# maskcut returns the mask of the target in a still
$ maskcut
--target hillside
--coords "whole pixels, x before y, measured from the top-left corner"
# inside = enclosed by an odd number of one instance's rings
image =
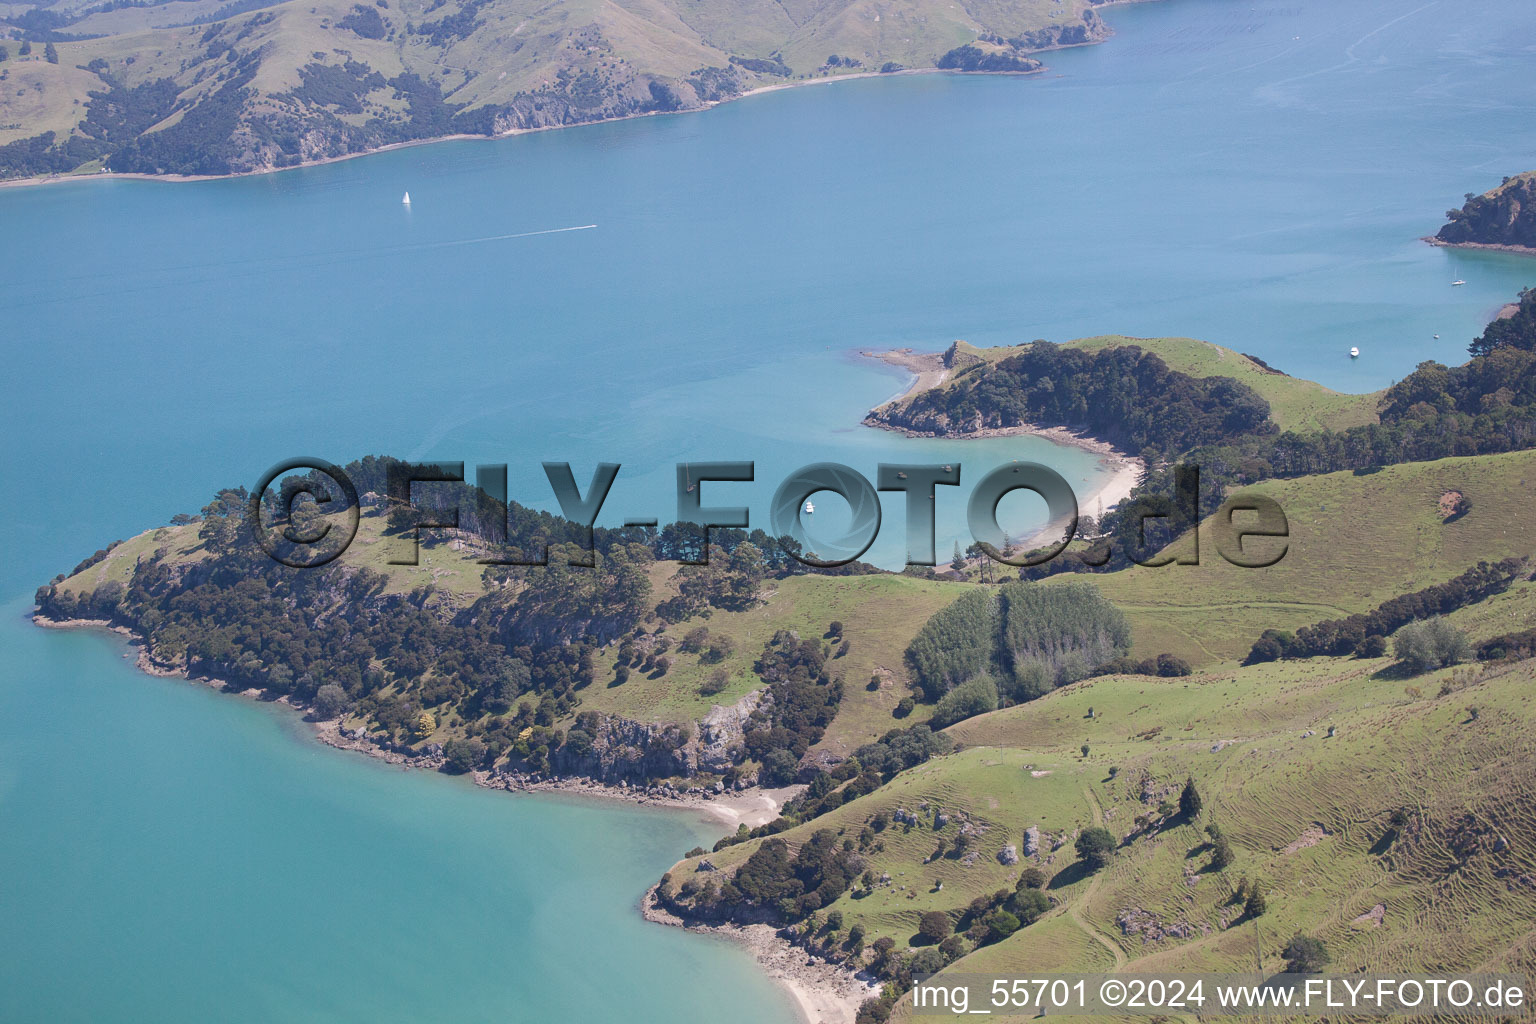
[[[804,574],[766,556],[766,538],[723,535],[708,570],[675,566],[668,537],[598,530],[596,570],[550,568],[485,569],[486,544],[471,531],[424,541],[419,566],[389,565],[397,513],[366,497],[357,540],[332,567],[295,573],[247,544],[230,491],[193,519],[156,529],[99,552],[37,594],[44,617],[108,619],[147,638],[150,667],[209,676],[339,718],[340,739],[426,767],[471,771],[497,786],[554,775],[702,791],[804,784],[776,819],[684,856],[654,890],[654,904],[694,922],[769,921],[819,958],[872,971],[893,986],[860,1020],[908,1017],[900,995],[914,972],[1196,971],[1279,970],[1284,942],[1299,932],[1326,942],[1335,970],[1529,970],[1536,965],[1529,905],[1536,888],[1531,691],[1536,660],[1496,655],[1417,673],[1387,655],[1237,664],[1259,634],[1343,616],[1452,578],[1480,560],[1532,555],[1536,451],[1515,451],[1257,483],[1291,521],[1288,556],[1268,569],[1239,569],[1218,557],[1206,523],[1200,565],[1134,569],[999,588],[886,573]],[[1022,704],[963,716],[938,735],[925,726],[946,706],[918,702],[906,649],[935,614],[999,595],[1012,599],[1087,582],[1129,617],[1133,660],[1169,652],[1196,665],[1193,675],[1110,674],[1068,683]],[[1536,626],[1536,590],[1527,565],[1511,587],[1448,616],[1476,644]],[[561,522],[515,508],[508,534],[520,547],[560,537]],[[1095,825],[1111,832],[1107,863],[1097,870],[1074,851],[1077,837]],[[1178,810],[1179,793],[1192,778],[1203,800],[1196,815]],[[381,459],[348,467],[361,482],[382,473]],[[938,914],[947,939],[927,938]]]
[[[1534,962],[1529,904],[1536,887],[1529,690],[1536,665],[1447,670],[1405,681],[1377,661],[1322,661],[1228,669],[1184,679],[1108,677],[1069,686],[1034,702],[973,719],[948,730],[964,749],[905,772],[887,785],[783,836],[794,850],[823,828],[856,839],[874,885],[858,884],[813,916],[809,944],[838,958],[892,939],[891,962],[935,948],[916,933],[923,913],[942,911],[962,934],[981,916],[966,908],[1013,891],[1023,868],[1041,869],[1049,905],[1040,919],[999,940],[982,927],[937,961],[955,972],[1160,971],[1242,971],[1260,957],[1267,972],[1280,970],[1279,948],[1297,931],[1325,940],[1337,972],[1404,969],[1529,969]],[[682,900],[681,885],[722,877],[754,854],[758,841],[683,860],[670,871],[663,889]],[[1073,852],[1073,836],[1096,823],[1108,827],[1120,844],[1105,870],[1088,872]],[[1262,885],[1269,906],[1254,924],[1232,896],[1241,881]],[[1164,807],[1193,777],[1204,807],[1193,821]],[[1206,825],[1217,825],[1233,850],[1230,866],[1212,870]]]
[[[842,636],[823,640],[827,677],[842,683],[835,716],[815,743],[815,757],[837,759],[893,726],[893,709],[909,692],[903,651],[923,622],[969,587],[889,573],[860,575],[782,574],[760,579],[756,598],[728,608],[702,603],[674,612],[683,590],[724,573],[685,568],[622,544],[611,560],[626,560],[644,579],[578,569],[525,570],[507,584],[479,563],[484,545],[426,531],[416,566],[389,565],[394,539],[381,504],[363,509],[356,538],[342,556],[326,568],[296,572],[279,566],[249,544],[226,547],[208,531],[212,504],[200,521],[161,527],[111,545],[38,593],[51,618],[108,618],[152,639],[147,653],[152,665],[167,671],[209,676],[311,703],[318,679],[303,688],[288,674],[274,691],[270,662],[290,660],[268,639],[260,641],[266,668],[230,652],[216,636],[247,634],[292,593],[303,607],[302,619],[269,629],[278,636],[340,626],[349,638],[383,620],[391,633],[430,625],[436,658],[456,647],[475,651],[486,638],[534,667],[519,686],[526,712],[507,716],[505,707],[488,707],[475,691],[496,686],[497,668],[453,674],[425,661],[390,672],[392,659],[381,650],[366,659],[381,676],[370,681],[358,675],[346,686],[357,696],[342,724],[394,751],[416,755],[452,740],[533,722],[533,706],[557,697],[542,724],[568,731],[581,713],[600,715],[626,736],[654,737],[679,727],[694,732],[711,713],[728,717],[752,706],[765,687],[754,668],[769,641],[782,631],[822,639],[833,622],[843,623]],[[700,761],[701,743],[695,735],[674,758],[630,757],[621,750],[617,746],[580,770],[613,782],[721,772],[731,761]],[[201,612],[172,629],[145,627],[158,617],[134,606],[135,599],[163,603],[170,592],[199,603]],[[323,639],[337,656],[301,655],[313,674],[357,660],[348,638]],[[259,587],[254,604],[230,607],[235,591],[229,572]],[[430,729],[412,726],[422,709],[435,714]],[[621,584],[641,594],[631,603],[613,596]],[[543,663],[545,646],[574,653]],[[490,624],[494,637],[484,637],[471,623]],[[566,674],[580,660],[580,678]],[[740,721],[728,729],[740,741]],[[904,724],[923,720],[925,708]]]
[[[1367,610],[1392,597],[1451,579],[1479,561],[1536,554],[1536,450],[1403,464],[1364,474],[1345,472],[1251,485],[1243,491],[1270,496],[1284,509],[1291,530],[1284,559],[1267,569],[1246,569],[1231,565],[1218,555],[1210,521],[1200,524],[1201,564],[1141,567],[1090,577],[1110,600],[1125,610],[1131,621],[1136,654],[1143,657],[1167,651],[1199,666],[1242,657],[1265,628],[1287,629]],[[1449,491],[1473,496],[1471,512],[1448,521],[1440,502]],[[1259,539],[1248,544],[1278,543]]]
[[[704,4],[685,0],[557,0],[289,0],[166,0],[131,4],[67,0],[50,5],[0,4],[0,31],[15,37],[0,48],[0,178],[97,170],[190,175],[262,171],[453,134],[490,136],[651,113],[696,109],[766,86],[844,75],[910,69],[1037,71],[1033,51],[1096,41],[1108,33],[1089,0],[1031,0],[964,7],[930,0],[803,4],[748,0]]]
[[[1464,207],[1446,212],[1448,221],[1433,239],[1441,244],[1526,249],[1536,250],[1536,171],[1504,178],[1501,185],[1481,195],[1468,195]]]

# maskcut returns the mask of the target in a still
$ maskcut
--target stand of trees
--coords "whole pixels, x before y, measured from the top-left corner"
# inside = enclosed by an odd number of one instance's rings
[[[993,591],[972,591],[932,616],[909,645],[906,656],[914,684],[924,698],[939,705],[934,724],[946,725],[1005,703],[1019,703],[1039,696],[1058,686],[1081,679],[1124,656],[1131,646],[1127,618],[1091,585],[1083,583],[1044,587],[1025,581],[1013,581]]]
[[[1253,645],[1244,663],[1251,664],[1277,660],[1346,655],[1379,656],[1385,653],[1385,637],[1414,621],[1445,614],[1467,605],[1479,602],[1505,590],[1525,569],[1525,559],[1509,558],[1496,563],[1481,562],[1449,581],[1391,599],[1369,612],[1321,622],[1300,628],[1295,634],[1269,629]]]

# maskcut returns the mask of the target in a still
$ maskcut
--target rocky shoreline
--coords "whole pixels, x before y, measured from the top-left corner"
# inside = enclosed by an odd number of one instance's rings
[[[557,792],[702,813],[733,828],[744,822],[750,829],[775,819],[784,803],[805,788],[799,785],[770,789],[752,786],[737,790],[716,791],[697,786],[683,791],[670,784],[607,783],[587,776],[555,777],[501,770],[469,772],[475,785],[512,792],[547,793]],[[102,619],[51,619],[36,613],[31,617],[35,625],[53,629],[101,629],[123,636],[135,651],[135,668],[151,676],[180,679],[214,688],[221,692],[290,708],[314,727],[315,739],[335,748],[361,753],[402,767],[439,770],[446,761],[439,752],[411,756],[377,742],[363,729],[348,730],[340,719],[318,720],[311,718],[312,708],[285,695],[268,698],[260,688],[236,690],[227,682],[210,676],[189,674],[185,669],[153,658],[143,637],[126,626]]]
[[[860,1004],[881,992],[881,982],[866,972],[858,972],[819,957],[794,944],[770,924],[722,924],[683,918],[664,905],[658,894],[659,884],[647,891],[640,904],[640,912],[647,921],[677,927],[731,941],[749,952],[768,976],[787,990],[794,1000],[802,1020],[808,1024],[852,1024]]]
[[[747,949],[768,975],[790,993],[805,1024],[851,1024],[860,1003],[879,992],[879,982],[807,953],[766,924],[723,925],[684,920],[660,905],[654,886],[641,900],[640,911],[646,920],[728,939]],[[707,790],[683,791],[669,785],[607,784],[587,777],[544,777],[504,771],[476,771],[469,775],[475,786],[515,793],[563,794],[703,814],[732,832],[744,823],[749,829],[775,819],[784,803],[805,787],[797,785],[775,789],[756,787],[719,793]],[[309,708],[285,696],[266,698],[259,689],[235,690],[219,679],[195,675],[152,658],[142,637],[126,626],[100,619],[50,619],[34,613],[33,624],[50,629],[100,629],[123,636],[135,652],[135,666],[147,675],[178,679],[215,688],[220,692],[286,706],[313,726],[315,739],[335,748],[360,753],[406,769],[438,770],[445,763],[441,755],[409,756],[376,743],[359,730],[348,731],[340,720],[317,721],[309,717]]]
[[[1504,252],[1530,256],[1536,256],[1536,247],[1500,243],[1466,242],[1454,242],[1446,241],[1434,236],[1427,236],[1421,239],[1431,245],[1445,248]]]

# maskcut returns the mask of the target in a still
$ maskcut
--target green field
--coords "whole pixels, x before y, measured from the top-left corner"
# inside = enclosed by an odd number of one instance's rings
[[[786,835],[793,845],[819,827],[853,835],[882,810],[917,810],[917,825],[887,827],[870,867],[892,879],[867,896],[846,895],[834,905],[846,922],[909,946],[923,911],[958,913],[973,897],[1012,887],[1021,867],[1002,866],[996,854],[1034,825],[1046,837],[1032,862],[1054,876],[1047,891],[1057,905],[1041,921],[953,963],[953,972],[1100,971],[1239,971],[1251,969],[1257,953],[1266,970],[1279,970],[1279,948],[1297,930],[1325,938],[1339,972],[1450,965],[1528,969],[1532,964],[1531,872],[1536,868],[1532,713],[1526,694],[1536,677],[1536,662],[1508,668],[1447,670],[1404,681],[1385,661],[1318,659],[1306,663],[1257,666],[1173,680],[1111,676],[1066,687],[1031,703],[972,719],[948,730],[964,749],[904,773],[883,788]],[[1105,871],[1085,877],[1074,866],[1071,835],[1100,821],[1125,842]],[[1134,825],[1191,777],[1205,797],[1201,818],[1139,829]],[[941,834],[951,839],[966,820],[983,829],[976,860],[925,862]],[[1262,880],[1270,908],[1256,923],[1241,921],[1229,898],[1241,877]],[[1234,844],[1236,860],[1222,872],[1206,871],[1203,826],[1215,822]],[[708,855],[722,869],[743,861],[756,843]],[[1388,839],[1388,816],[1403,807],[1411,822],[1394,842]],[[695,872],[696,859],[685,859],[670,872],[674,882]],[[941,808],[953,819],[936,833],[931,812]]]
[[[1286,514],[1291,532],[1285,557],[1275,566],[1251,570],[1230,565],[1217,553],[1209,522],[1201,525],[1201,562],[1191,566],[1135,567],[1119,573],[1089,577],[1132,618],[1136,654],[1143,657],[1168,651],[1198,666],[1241,657],[1266,628],[1289,629],[1370,609],[1391,597],[1448,580],[1480,561],[1536,554],[1536,451],[1395,465],[1363,476],[1344,472],[1284,481],[1266,481],[1247,490],[1275,498]],[[1443,522],[1439,510],[1439,496],[1454,489],[1472,498],[1472,512],[1452,522]],[[1253,546],[1279,542],[1254,538]]]

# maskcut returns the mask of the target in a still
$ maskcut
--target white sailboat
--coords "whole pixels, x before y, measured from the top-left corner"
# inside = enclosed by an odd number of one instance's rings
[[[815,510],[814,504],[809,499],[804,503],[803,510],[804,514],[814,514]]]
[[[402,205],[408,206],[411,205],[411,200],[410,195],[408,191],[406,191],[403,196],[401,201]]]
[[[1358,347],[1351,347],[1349,354],[1352,359],[1359,357],[1359,351]]]
[[[1455,287],[1462,286],[1466,284],[1466,280],[1459,279],[1452,282],[1452,286]]]

